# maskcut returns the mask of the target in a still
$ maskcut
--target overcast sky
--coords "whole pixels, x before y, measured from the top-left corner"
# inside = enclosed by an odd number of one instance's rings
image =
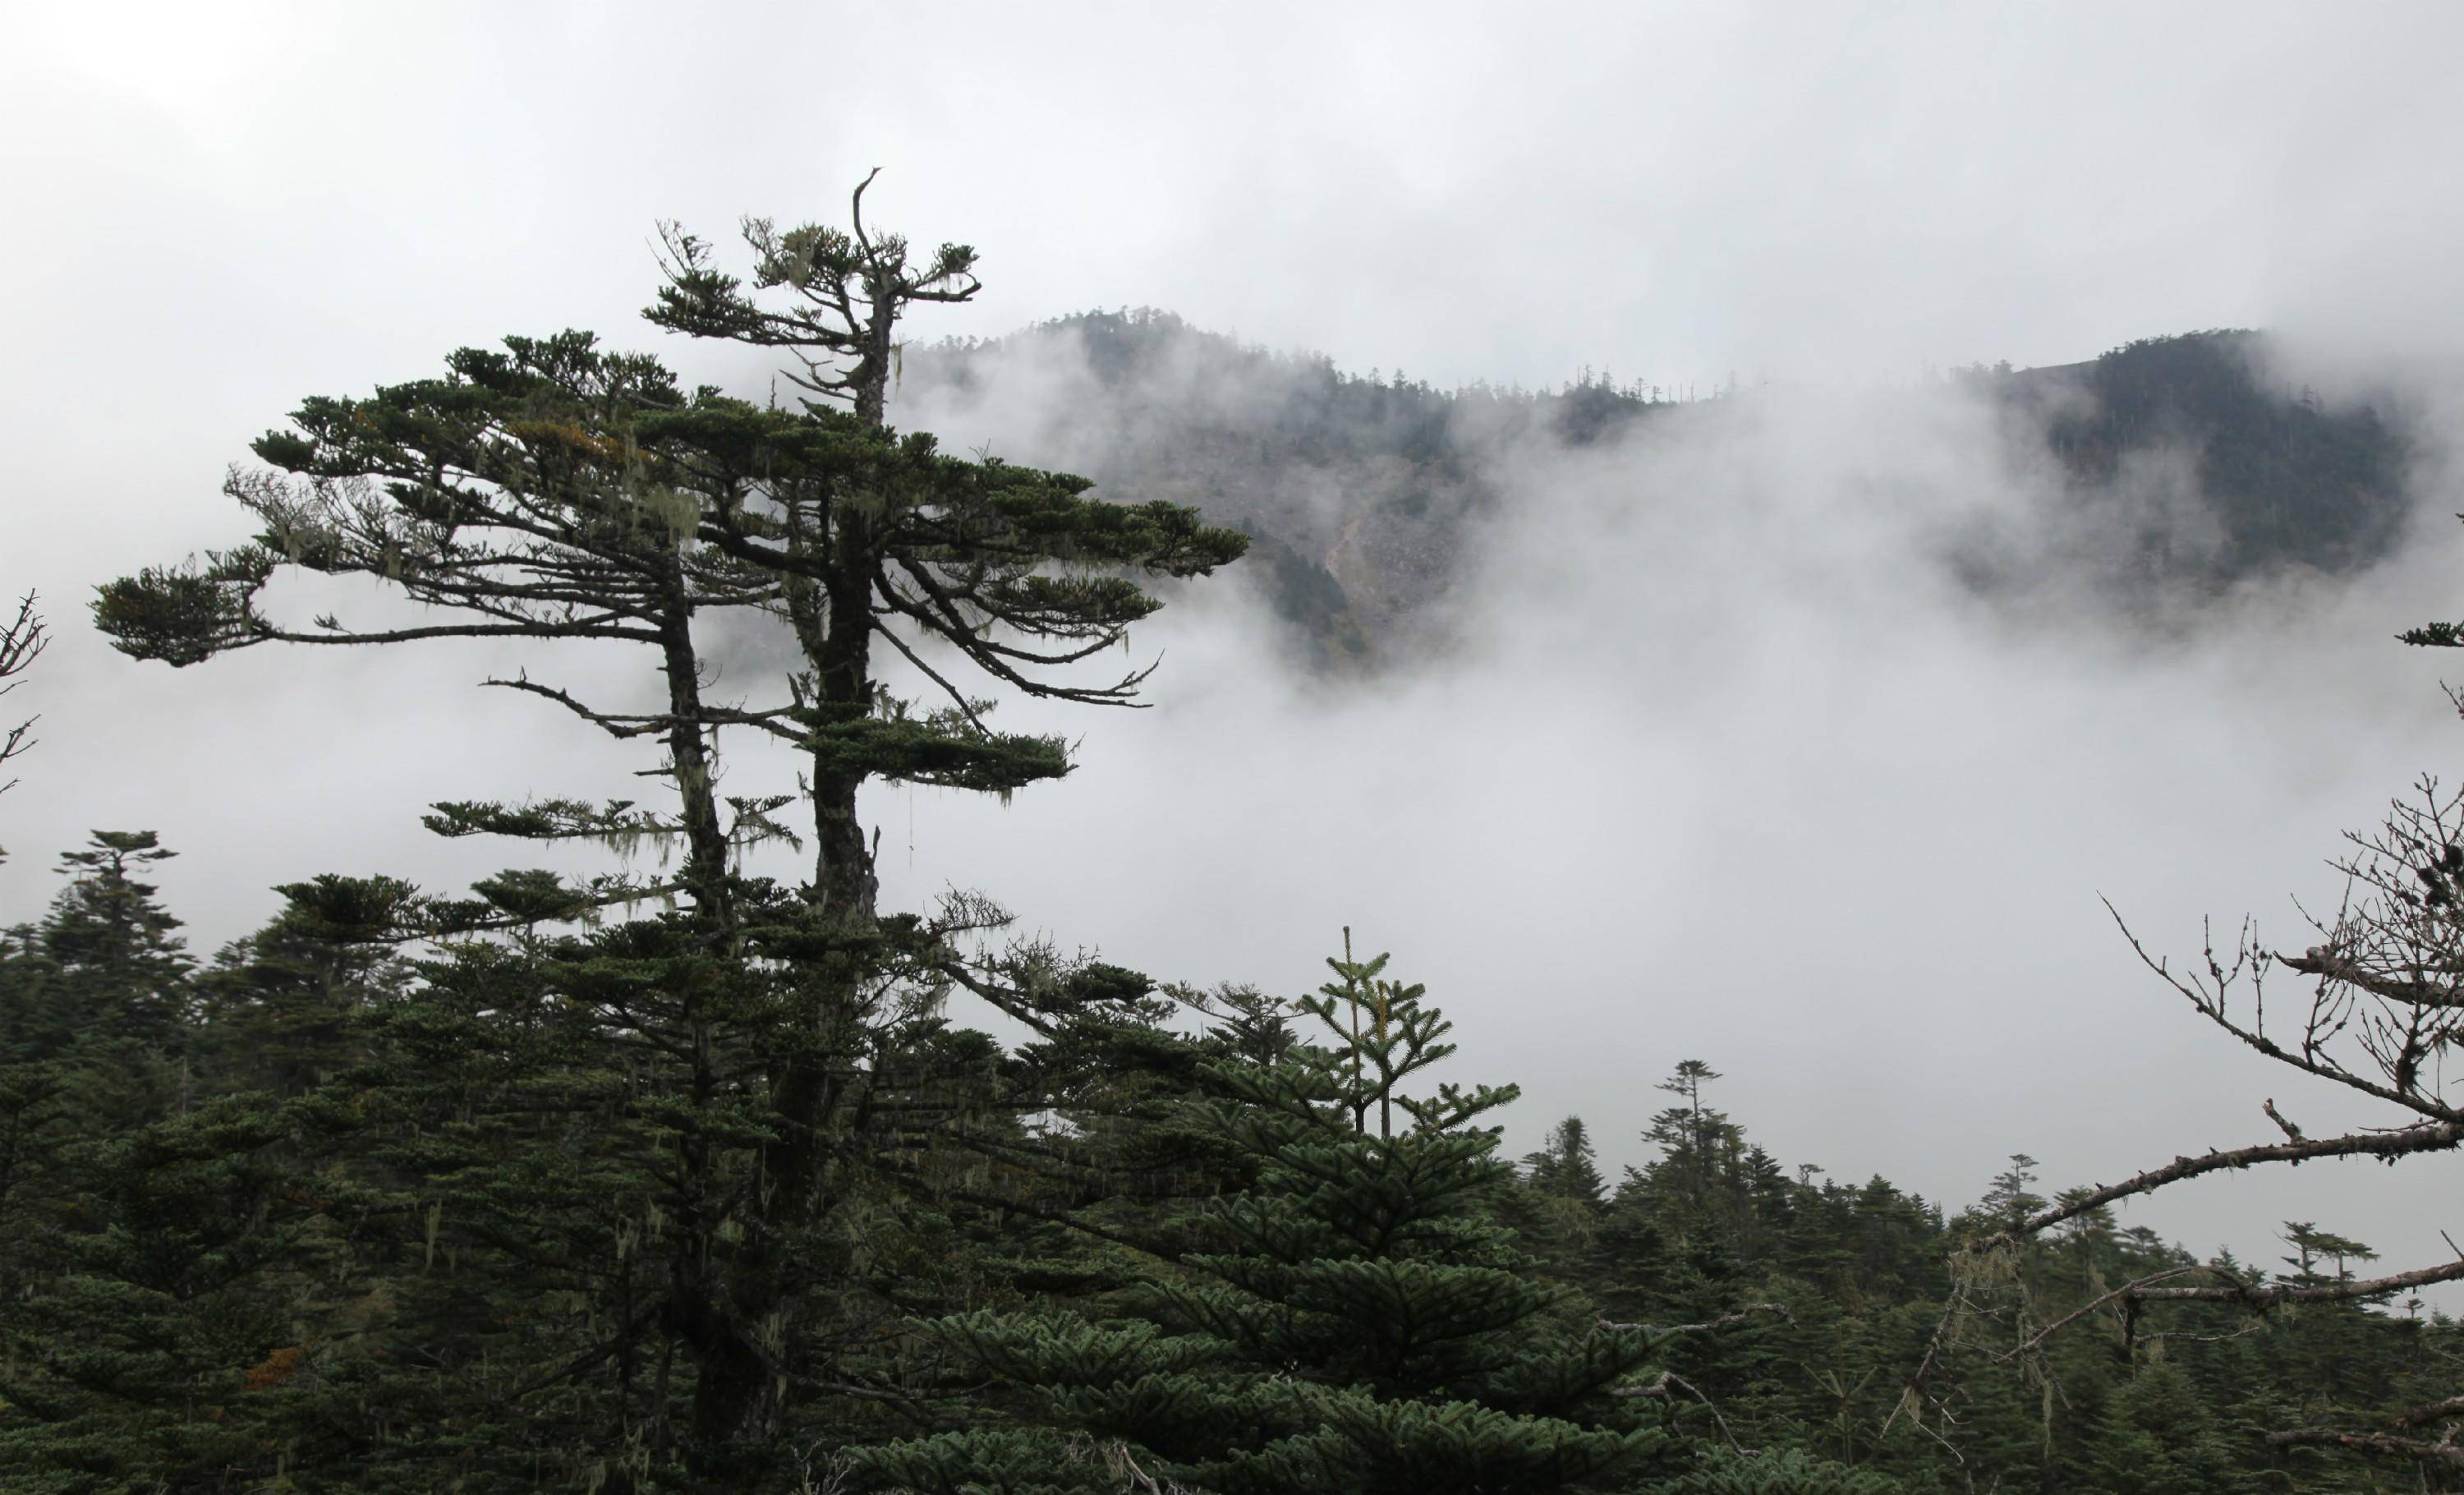
[[[83,628],[86,589],[134,566],[238,538],[219,475],[298,398],[428,373],[451,346],[578,324],[737,379],[745,370],[643,327],[655,219],[725,239],[739,214],[830,218],[874,165],[878,221],[982,251],[985,297],[913,330],[981,336],[1089,307],[1152,304],[1252,340],[1431,380],[1556,382],[1585,363],[1657,381],[1896,383],[1930,364],[2071,363],[2134,337],[2233,324],[2288,328],[2318,368],[2447,363],[2464,345],[2452,272],[2464,242],[2463,9],[2268,5],[2204,6],[451,6],[82,4],[16,16],[0,70],[0,333],[8,451],[0,588],[40,587],[62,636],[19,701],[45,713],[43,744],[0,811],[6,917],[39,912],[55,857],[89,825],[157,826],[184,854],[165,881],[209,945],[272,912],[268,884],[327,870],[483,868],[419,845],[412,817],[427,800],[625,782],[588,738],[470,689],[471,654],[303,662],[260,651],[179,675],[118,660]],[[2054,1185],[2115,1176],[2181,1149],[2247,1141],[2267,1077],[2163,1007],[2102,923],[2101,890],[2185,950],[2202,912],[2282,914],[2345,827],[2454,747],[2434,665],[2384,640],[2442,604],[2462,557],[2443,529],[2366,587],[2268,592],[2198,639],[2156,655],[2101,632],[1998,634],[1945,596],[1849,581],[1907,537],[1829,518],[1899,442],[1935,502],[1994,501],[2000,477],[1951,411],[1832,407],[1604,468],[1537,460],[1519,481],[1575,519],[1583,564],[1532,535],[1506,536],[1476,594],[1499,636],[1455,668],[1331,703],[1262,660],[1237,586],[1164,625],[1158,712],[1084,723],[1086,772],[1003,815],[930,796],[877,796],[904,896],[957,878],[1009,895],[1038,926],[1175,978],[1300,987],[1347,918],[1458,1010],[1481,1077],[1526,1083],[1514,1141],[1582,1109],[1621,1163],[1676,1059],[1725,1068],[1732,1106],[1780,1155],[1969,1199],[2004,1152],[2035,1153]],[[2291,1195],[2241,1177],[2129,1218],[2251,1253],[2297,1208],[2402,1256],[2429,1259],[2455,1168],[2304,1170]],[[1639,490],[1723,497],[1720,526],[1635,524],[1621,503]],[[2432,513],[2462,507],[2434,463],[2420,497]],[[1515,756],[1565,743],[1536,775]]]

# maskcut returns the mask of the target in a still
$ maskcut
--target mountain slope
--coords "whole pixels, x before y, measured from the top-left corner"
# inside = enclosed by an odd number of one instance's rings
[[[1407,653],[1436,637],[1481,525],[1508,504],[1506,453],[1616,450],[1699,430],[1703,406],[1747,412],[1772,393],[1732,390],[1690,403],[1586,377],[1555,391],[1474,385],[1446,391],[1396,375],[1352,376],[1324,357],[1265,352],[1155,311],[1083,314],[986,341],[943,344],[911,354],[901,388],[901,419],[981,434],[1007,455],[1082,472],[1111,492],[1194,504],[1257,539],[1247,569],[1319,664]],[[2405,527],[2407,444],[2396,422],[2376,409],[2335,410],[2270,375],[2265,340],[2248,332],[2211,332],[2136,341],[2084,363],[2023,370],[1966,369],[1933,391],[1985,406],[1999,429],[2004,468],[2027,474],[2028,514],[1970,525],[1945,539],[1940,559],[1969,585],[1991,596],[2058,584],[2124,607],[2173,605],[2295,566],[2349,573],[2387,556]]]

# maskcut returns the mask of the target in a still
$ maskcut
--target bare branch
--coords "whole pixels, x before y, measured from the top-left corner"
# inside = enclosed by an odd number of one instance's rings
[[[851,199],[851,218],[854,238],[869,259],[878,258],[875,246],[864,228],[862,217],[862,200],[866,191],[881,172],[881,167],[875,165],[854,188]]]
[[[2049,1324],[2034,1335],[2010,1351],[2002,1352],[1997,1358],[2010,1360],[2038,1349],[2057,1332],[2076,1321],[2118,1301],[2139,1301],[2145,1290],[2157,1284],[2193,1273],[2210,1272],[2232,1278],[2220,1268],[2199,1265],[2187,1265],[2168,1269],[2141,1278],[2106,1292]]]
[[[2207,1301],[2238,1303],[2260,1309],[2284,1304],[2366,1300],[2411,1288],[2464,1279],[2464,1260],[2375,1279],[2351,1279],[2329,1283],[2280,1282],[2260,1286],[2241,1284],[2228,1277],[2227,1286],[2147,1288],[2130,1294],[2139,1301]]]
[[[1607,1392],[1610,1396],[1619,1398],[1666,1399],[1672,1388],[1683,1391],[1697,1399],[1710,1412],[1731,1450],[1743,1456],[1751,1457],[1754,1452],[1740,1445],[1717,1406],[1696,1387],[1672,1372],[1662,1371],[1653,1381],[1639,1386],[1612,1388]]]
[[[1784,1306],[1767,1302],[1749,1304],[1740,1309],[1705,1322],[1674,1325],[1619,1324],[1605,1319],[1597,1320],[1597,1328],[1611,1332],[1637,1332],[1672,1337],[1679,1334],[1714,1332],[1739,1324],[1758,1315],[1769,1314],[1793,1324],[1793,1317]]]
[[[2449,1442],[2433,1443],[2419,1440],[2374,1433],[2351,1433],[2321,1429],[2299,1429],[2270,1433],[2265,1440],[2272,1446],[2334,1446],[2361,1452],[2382,1453],[2442,1462],[2464,1468],[2464,1447]]]
[[[2412,1005],[2464,1008],[2464,987],[2454,983],[2464,972],[2440,969],[2437,974],[2447,978],[2439,982],[2402,978],[2372,973],[2356,960],[2324,946],[2312,948],[2299,956],[2277,954],[2275,959],[2289,970],[2352,985],[2387,1000]]]
[[[21,675],[50,644],[50,638],[36,607],[37,596],[30,590],[21,600],[13,620],[0,633],[0,696],[15,689]],[[29,736],[39,716],[26,718],[0,734],[0,765],[23,754],[36,744]],[[0,792],[14,785],[15,779],[0,781]]]
[[[2298,1143],[2306,1139],[2300,1129],[2282,1115],[2277,1109],[2272,1097],[2263,1100],[2263,1111],[2287,1136],[2289,1140]]]
[[[2107,899],[2103,904],[2142,963],[2189,1001],[2208,1020],[2252,1048],[2282,1064],[2432,1118],[2455,1119],[2460,1112],[2409,1083],[2411,1077],[2390,1073],[2387,1084],[2359,1075],[2332,1053],[2329,1046],[2352,1021],[2349,998],[2341,991],[2325,990],[2313,1004],[2298,1047],[2289,1048],[2265,1035],[2263,1005],[2257,1006],[2258,1020],[2248,1026],[2233,1018],[2228,1006],[2233,986],[2247,978],[2256,992],[2269,956],[2257,947],[2255,932],[2245,924],[2239,951],[2231,968],[2219,962],[2211,946],[2205,953],[2207,979],[2176,975],[2166,961],[2150,954]]]
[[[2458,1396],[2404,1411],[2394,1420],[2398,1426],[2411,1426],[2453,1417],[2464,1416],[2464,1396]]]
[[[2031,1217],[1995,1235],[1973,1242],[1970,1250],[2015,1242],[2106,1204],[2191,1177],[2274,1162],[2298,1163],[2315,1158],[2370,1156],[2387,1160],[2406,1155],[2453,1150],[2464,1141],[2464,1121],[2422,1123],[2393,1131],[2357,1132],[2332,1137],[2255,1146],[2190,1156],[2178,1156],[2170,1163],[2143,1173],[2116,1184],[2095,1188]]]
[[[2116,1302],[2232,1302],[2259,1311],[2288,1304],[2368,1300],[2410,1288],[2464,1279],[2464,1260],[2377,1279],[2348,1279],[2331,1283],[2280,1282],[2268,1284],[2251,1282],[2214,1264],[2192,1264],[2167,1269],[2120,1286],[2064,1315],[1997,1358],[2008,1360],[2039,1348],[2072,1323]],[[2222,1279],[2221,1286],[2166,1286],[2158,1285],[2201,1273]]]
[[[36,609],[37,595],[30,590],[22,599],[14,618],[0,633],[0,681],[7,681],[19,674],[47,648],[50,641],[41,617]],[[0,687],[0,694],[15,687],[11,684]]]

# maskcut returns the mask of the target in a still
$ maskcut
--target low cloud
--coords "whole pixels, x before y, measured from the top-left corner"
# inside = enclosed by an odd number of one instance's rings
[[[2266,1137],[2265,1095],[2315,1131],[2358,1118],[2332,1087],[2300,1088],[2207,1025],[2137,964],[2102,898],[2156,951],[2195,958],[2209,915],[2228,936],[2247,910],[2277,943],[2306,943],[2292,896],[2333,906],[2338,840],[2452,751],[2457,728],[2429,658],[2389,635],[2442,609],[2464,549],[2451,525],[2422,527],[2392,560],[2344,580],[2299,568],[2157,609],[2122,610],[2079,555],[2162,503],[2197,511],[2194,464],[2160,454],[2083,508],[2040,450],[2042,432],[1957,381],[1885,389],[1780,391],[1686,407],[1579,451],[1529,436],[1479,449],[1503,499],[1470,544],[1442,655],[1364,677],[1304,676],[1278,665],[1254,576],[1194,587],[1137,641],[1166,655],[1146,714],[1016,715],[1086,735],[1082,771],[1002,810],[922,790],[877,793],[892,890],[913,902],[947,878],[992,890],[1033,925],[1163,977],[1312,988],[1345,924],[1446,1005],[1463,1044],[1458,1074],[1524,1085],[1507,1128],[1518,1150],[1563,1113],[1583,1113],[1614,1162],[1640,1162],[1656,1081],[1687,1057],[1726,1072],[1716,1096],[1775,1155],[1857,1179],[1877,1172],[1955,1206],[1974,1198],[2011,1152],[2040,1157],[2049,1187],[2113,1178],[2183,1152]],[[2400,1192],[2370,1168],[2312,1168],[2264,1188],[2188,1188],[2124,1213],[2193,1246],[2264,1257],[2282,1219],[2327,1220],[2395,1257],[2437,1255],[2440,1224],[2413,1203],[2457,1166],[2440,1158]],[[1038,368],[1039,382],[907,418],[1025,459],[1088,463],[1085,372]],[[1954,561],[1979,534],[2044,561],[2024,593],[1982,595]],[[1037,387],[1077,393],[1039,409]]]

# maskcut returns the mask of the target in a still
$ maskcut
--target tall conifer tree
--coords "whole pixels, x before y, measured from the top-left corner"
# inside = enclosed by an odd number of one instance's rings
[[[277,473],[235,473],[227,486],[263,526],[254,542],[103,587],[97,621],[125,652],[182,665],[260,642],[394,644],[446,636],[644,647],[655,662],[661,703],[628,711],[518,673],[490,682],[544,697],[619,739],[656,742],[672,806],[572,800],[434,805],[432,829],[547,840],[675,838],[686,854],[671,879],[505,873],[452,900],[377,881],[324,879],[291,890],[303,919],[391,938],[451,936],[408,995],[377,1013],[376,1116],[403,1135],[435,1140],[388,1154],[399,1218],[501,1258],[524,1230],[566,1236],[574,1264],[615,1261],[558,1286],[596,1298],[590,1335],[531,1339],[536,1394],[560,1397],[578,1378],[618,1393],[536,1448],[568,1461],[599,1446],[598,1478],[640,1479],[672,1451],[705,1478],[758,1477],[802,1404],[871,1392],[841,1358],[854,1204],[916,1176],[915,1163],[1001,1110],[985,1045],[950,1031],[939,1005],[955,981],[1047,1035],[1141,997],[1144,981],[1026,948],[988,964],[963,960],[960,940],[1002,922],[985,900],[957,897],[933,917],[882,914],[855,794],[877,778],[1004,793],[1067,769],[1057,738],[997,734],[932,655],[944,649],[1007,686],[1070,700],[1128,703],[1144,671],[1095,687],[1041,675],[1111,646],[1157,605],[1133,574],[1199,575],[1240,555],[1244,540],[1170,504],[1111,504],[1075,477],[953,457],[880,425],[879,361],[849,347],[858,409],[783,411],[683,388],[651,360],[604,353],[586,334],[455,353],[447,378],[380,388],[370,399],[315,399],[255,450]],[[739,874],[734,854],[748,842],[786,835],[783,794],[724,801],[716,791],[717,735],[730,728],[769,733],[805,754],[818,853],[814,882],[793,892]],[[781,619],[804,658],[765,701],[713,701],[696,622],[719,607]],[[449,616],[357,628],[275,622],[259,598],[284,566],[372,579]],[[883,689],[872,647],[882,640],[950,698],[945,709],[916,711]],[[675,895],[680,912],[578,934],[553,932],[617,900]],[[556,1176],[525,1176],[556,1113],[583,1139]],[[893,275],[871,283],[883,335],[914,287]],[[859,226],[852,237],[875,272],[904,252]],[[593,1168],[612,1156],[658,1158],[629,1185]],[[487,1358],[505,1348],[467,1337],[457,1353]],[[668,1265],[646,1280],[639,1242]],[[691,1406],[671,1432],[671,1395]]]
[[[1453,1053],[1448,1024],[1419,987],[1383,978],[1386,956],[1358,960],[1330,960],[1336,978],[1299,1005],[1324,1042],[1291,1045],[1270,1063],[1230,1057],[1205,1065],[1215,1096],[1198,1103],[1197,1121],[1245,1164],[1252,1181],[1204,1216],[1198,1243],[1130,1297],[1133,1318],[1105,1320],[983,1312],[943,1321],[938,1331],[1002,1381],[1035,1389],[1046,1413],[1024,1428],[957,1433],[870,1451],[862,1465],[877,1484],[952,1495],[974,1489],[1096,1489],[1127,1468],[1226,1495],[1304,1490],[1481,1495],[1599,1488],[1670,1446],[1670,1439],[1614,1389],[1657,1352],[1660,1335],[1596,1325],[1576,1295],[1537,1282],[1494,1210],[1512,1175],[1482,1117],[1515,1097],[1512,1088],[1406,1085]]]

